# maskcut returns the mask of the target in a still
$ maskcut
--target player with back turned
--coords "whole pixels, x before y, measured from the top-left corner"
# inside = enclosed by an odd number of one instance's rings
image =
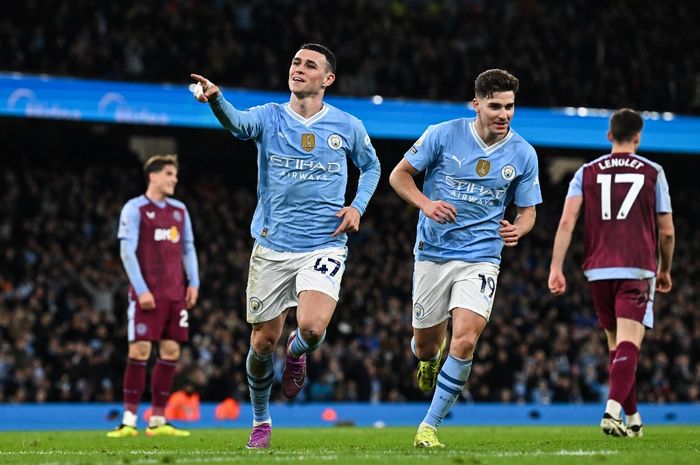
[[[554,243],[548,284],[551,292],[557,295],[566,292],[566,281],[563,271],[564,261],[579,214],[583,209],[584,223],[584,270],[601,326],[606,334],[609,351],[610,392],[600,427],[605,434],[622,437],[643,435],[642,420],[637,408],[636,372],[640,348],[646,328],[653,328],[653,303],[655,290],[664,294],[672,289],[671,267],[675,238],[668,184],[662,166],[636,154],[641,140],[643,121],[639,113],[627,108],[616,111],[611,117],[608,138],[612,144],[612,152],[580,167],[571,181]],[[626,425],[622,418],[623,409],[626,414]]]

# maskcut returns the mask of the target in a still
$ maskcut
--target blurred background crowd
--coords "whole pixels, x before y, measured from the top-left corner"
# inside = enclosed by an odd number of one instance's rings
[[[700,47],[692,1],[556,0],[485,1],[367,0],[154,0],[113,2],[30,0],[5,4],[0,15],[0,68],[4,70],[122,80],[188,82],[189,72],[198,72],[223,85],[282,91],[286,89],[286,68],[298,45],[314,40],[329,45],[339,58],[338,78],[329,94],[459,100],[472,99],[474,77],[488,67],[505,67],[521,79],[518,105],[616,107],[627,105],[638,109],[700,114]],[[127,147],[114,143],[133,129],[26,121],[3,121],[0,130],[4,146],[0,179],[0,402],[119,401],[126,354],[126,279],[120,263],[115,233],[122,203],[146,190],[138,161]],[[568,259],[569,293],[560,299],[549,295],[546,284],[551,245],[570,175],[551,179],[546,168],[556,154],[540,157],[543,198],[535,230],[514,249],[505,250],[492,319],[479,342],[465,400],[518,403],[599,402],[607,397],[607,351],[579,265],[581,254],[580,236]],[[309,383],[298,400],[407,401],[428,399],[415,384],[416,360],[410,349],[412,252],[417,211],[404,205],[383,179],[358,232],[349,238],[350,251],[339,304],[324,345],[309,358]],[[231,396],[246,400],[245,363],[250,331],[245,319],[245,282],[251,245],[249,226],[255,204],[255,165],[251,143],[245,155],[249,165],[232,167],[228,156],[204,142],[214,131],[192,131],[179,139],[187,147],[176,196],[188,205],[194,226],[202,284],[199,303],[190,315],[191,342],[184,347],[175,387],[191,386],[208,402]],[[689,169],[691,158],[676,157],[670,167],[665,156],[651,157],[668,168],[677,234],[673,293],[656,297],[656,327],[646,335],[638,371],[639,400],[645,402],[700,401],[700,313],[696,312],[698,274],[700,191]],[[407,141],[385,141],[378,150],[386,176],[406,148]],[[277,352],[276,375],[281,376],[282,352]],[[232,181],[226,173],[244,176]],[[595,153],[575,154],[590,159]]]
[[[0,192],[0,402],[56,401],[119,401],[126,353],[126,280],[119,258],[115,234],[121,205],[129,198],[143,192],[143,178],[135,156],[77,165],[65,159],[3,171]],[[607,394],[607,350],[580,270],[581,241],[579,236],[568,264],[569,292],[562,298],[551,297],[546,286],[551,245],[569,176],[552,185],[543,172],[544,204],[539,208],[536,228],[517,248],[505,250],[492,319],[478,345],[472,376],[464,396],[466,400],[539,403],[603,401]],[[338,307],[323,347],[309,358],[309,382],[299,400],[401,401],[426,399],[415,384],[416,360],[410,350],[412,251],[417,211],[406,206],[383,181],[364,218],[360,232],[349,237],[350,253]],[[185,165],[176,197],[186,201],[193,219],[202,280],[201,300],[190,316],[191,342],[184,347],[175,387],[192,386],[205,400],[218,401],[230,395],[246,400],[245,362],[250,332],[245,319],[245,285],[250,248],[249,225],[255,203],[254,186],[232,185],[214,170],[195,171]],[[674,185],[674,175],[669,173],[678,234],[673,293],[656,298],[657,325],[646,337],[639,366],[638,385],[640,401],[700,401],[700,315],[695,311],[698,244],[698,230],[685,218],[698,218],[697,185]],[[281,346],[276,358],[276,375],[281,376],[283,356]]]
[[[472,99],[474,77],[488,67],[505,67],[521,79],[520,105],[539,106],[635,107],[648,110],[700,113],[700,48],[691,46],[700,42],[693,0],[662,2],[651,0],[510,0],[495,2],[478,0],[158,0],[97,2],[90,0],[29,0],[5,4],[0,17],[0,64],[7,70],[124,80],[187,82],[192,71],[206,76],[218,84],[259,89],[285,90],[286,69],[297,46],[312,41],[328,44],[339,57],[339,76],[332,93],[361,96],[372,95],[450,100]]]

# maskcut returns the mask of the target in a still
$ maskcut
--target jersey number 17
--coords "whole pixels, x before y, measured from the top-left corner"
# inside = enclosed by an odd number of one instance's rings
[[[598,174],[596,180],[597,183],[601,185],[601,212],[602,220],[611,220],[611,196],[612,182],[617,183],[626,183],[631,185],[616,215],[616,220],[622,220],[626,219],[643,186],[644,182],[644,175],[637,173],[619,173],[614,175],[608,174]]]

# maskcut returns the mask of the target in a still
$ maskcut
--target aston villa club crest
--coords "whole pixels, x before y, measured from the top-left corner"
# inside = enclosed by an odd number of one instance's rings
[[[302,148],[306,151],[310,152],[314,149],[316,144],[315,139],[315,135],[312,133],[304,133],[306,134],[302,134],[301,143]]]
[[[481,159],[477,162],[476,168],[476,172],[478,176],[483,177],[489,174],[491,162],[487,160]]]

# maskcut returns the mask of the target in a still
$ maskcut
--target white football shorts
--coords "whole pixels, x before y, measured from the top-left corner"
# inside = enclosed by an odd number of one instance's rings
[[[306,290],[313,290],[325,293],[338,302],[340,286],[345,267],[347,247],[322,249],[310,252],[279,252],[262,246],[256,242],[251,255],[247,288],[247,321],[252,324],[269,321],[275,318],[288,308],[297,306],[299,293]]]
[[[413,294],[413,327],[422,329],[436,326],[449,318],[454,308],[464,308],[472,311],[482,316],[488,321],[490,316],[496,291],[499,266],[491,263],[480,262],[472,263],[457,260],[441,263],[426,261],[416,261],[414,265]]]

